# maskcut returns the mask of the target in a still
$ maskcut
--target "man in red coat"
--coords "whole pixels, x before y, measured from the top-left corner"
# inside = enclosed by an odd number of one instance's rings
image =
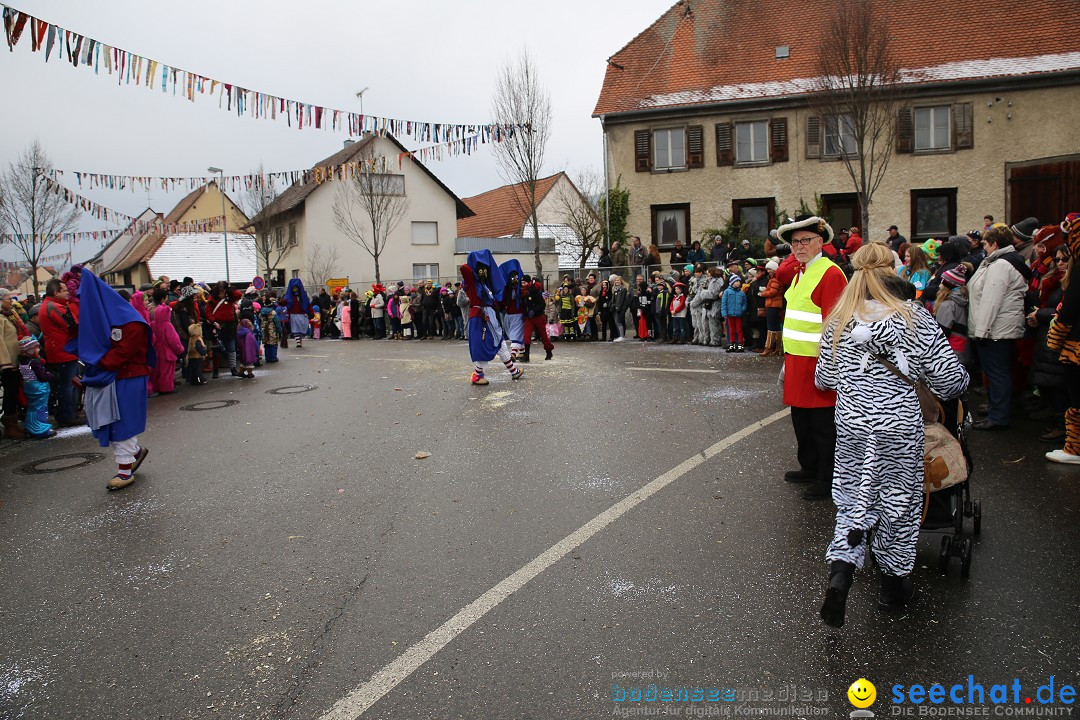
[[[814,379],[822,330],[825,319],[843,292],[847,282],[843,271],[822,253],[823,247],[833,239],[833,230],[821,217],[804,216],[778,228],[778,236],[791,245],[795,266],[789,266],[788,271],[795,270],[785,297],[787,304],[782,335],[785,355],[784,378],[784,403],[790,407],[798,448],[799,470],[786,473],[785,481],[809,484],[802,496],[810,500],[830,498],[836,437],[834,414],[836,398],[835,392],[817,389]]]
[[[80,424],[76,419],[78,392],[73,381],[78,372],[78,358],[65,350],[64,346],[77,336],[78,303],[72,303],[68,286],[60,278],[53,278],[46,285],[45,297],[38,311],[38,323],[44,337],[45,355],[48,370],[54,374],[52,391],[58,399],[56,419],[61,428]]]

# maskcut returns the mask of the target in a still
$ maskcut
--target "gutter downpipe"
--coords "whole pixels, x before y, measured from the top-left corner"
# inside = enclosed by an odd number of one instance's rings
[[[608,160],[609,154],[608,141],[606,129],[606,114],[599,116],[602,124],[603,140],[603,161],[605,188],[605,226],[606,230],[605,235],[610,249],[610,189]]]

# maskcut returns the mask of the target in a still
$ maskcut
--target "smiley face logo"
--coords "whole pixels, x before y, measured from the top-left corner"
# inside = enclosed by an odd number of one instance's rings
[[[851,685],[848,690],[848,696],[849,700],[854,707],[862,709],[869,707],[876,700],[876,689],[874,685],[864,678],[860,678]]]

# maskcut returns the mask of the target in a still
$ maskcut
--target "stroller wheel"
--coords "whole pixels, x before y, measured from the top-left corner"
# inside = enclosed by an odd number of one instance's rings
[[[948,571],[949,564],[951,557],[951,552],[952,538],[948,535],[943,535],[941,542],[941,547],[939,557],[939,569],[942,574],[946,574]]]
[[[981,519],[982,515],[981,508],[981,501],[978,500],[974,502],[973,519],[973,530],[975,535],[979,535],[981,531]]]
[[[965,578],[969,577],[972,557],[972,542],[967,538],[963,538],[959,543],[959,550],[961,558],[961,577]]]

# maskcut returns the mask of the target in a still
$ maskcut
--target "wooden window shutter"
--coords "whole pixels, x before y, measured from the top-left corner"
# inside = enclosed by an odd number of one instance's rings
[[[770,153],[772,162],[784,162],[788,161],[788,143],[787,122],[787,118],[773,118],[769,124]]]
[[[820,116],[814,115],[807,116],[806,131],[806,158],[817,158],[821,157],[822,130]]]
[[[718,123],[716,129],[717,166],[729,166],[734,165],[735,159],[733,140],[733,127],[732,123]]]
[[[973,148],[973,108],[972,103],[959,103],[951,106],[954,142],[955,149],[966,149]]]
[[[898,111],[896,135],[896,153],[912,153],[914,148],[914,138],[913,113],[911,107],[904,107]]]
[[[651,137],[651,130],[636,130],[635,135],[635,170],[638,172],[649,172],[652,168]]]
[[[704,168],[703,126],[699,125],[687,126],[687,146],[688,168]]]

